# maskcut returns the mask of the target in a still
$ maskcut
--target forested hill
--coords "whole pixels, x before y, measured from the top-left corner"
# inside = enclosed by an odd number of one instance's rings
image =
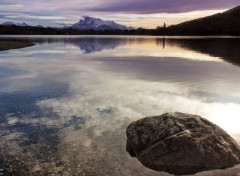
[[[186,22],[176,25],[168,27],[165,31],[166,34],[171,35],[240,35],[240,6],[238,6],[234,8],[225,12],[206,17]]]

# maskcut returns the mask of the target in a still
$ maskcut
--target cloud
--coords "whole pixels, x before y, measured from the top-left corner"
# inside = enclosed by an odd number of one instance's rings
[[[37,16],[29,15],[21,14],[23,15],[19,15],[15,16],[17,15],[10,15],[5,17],[9,18],[24,19],[22,18],[26,19],[33,19],[48,20],[60,20],[67,19],[67,17],[55,16]]]
[[[16,12],[26,10],[21,4],[0,4],[0,12],[11,11],[12,12]]]
[[[124,0],[120,1],[114,0],[102,0],[101,2],[96,0],[89,0],[87,4],[84,0],[70,0],[66,1],[60,0],[41,0],[37,1],[19,0],[18,3],[7,4],[0,8],[0,12],[2,8],[3,9],[18,9],[24,7],[36,10],[55,10],[53,11],[63,10],[62,12],[70,11],[75,12],[123,12],[140,14],[149,13],[179,13],[192,11],[199,10],[224,9],[230,8],[234,6],[239,5],[239,0],[194,0],[196,1],[188,0],[147,0],[149,1],[143,0]]]
[[[40,0],[36,1],[22,0],[11,0],[11,2],[4,0],[0,1],[0,15],[4,15],[4,13],[13,13],[5,17],[6,21],[13,20],[23,21],[29,24],[38,24],[40,23],[45,26],[59,26],[65,24],[71,24],[67,21],[77,21],[83,15],[87,15],[102,18],[106,20],[113,20],[124,25],[132,26],[136,27],[155,28],[159,23],[163,24],[165,22],[169,25],[175,24],[194,19],[214,14],[233,7],[239,4],[239,0],[194,0],[151,0],[124,0],[120,1],[114,0],[88,0],[88,2],[81,0],[70,0],[66,1],[60,0]],[[199,12],[193,15],[188,13],[192,13],[192,11]],[[16,16],[14,13],[23,13]],[[158,15],[154,17],[151,15]]]
[[[203,0],[199,1],[185,0],[178,1],[180,0],[147,0],[149,1],[143,0],[124,0],[120,1],[107,1],[103,2],[100,6],[89,9],[91,10],[105,12],[123,12],[140,14],[151,13],[179,13],[200,10],[222,9],[230,8],[234,6],[239,5],[239,1],[237,0]]]

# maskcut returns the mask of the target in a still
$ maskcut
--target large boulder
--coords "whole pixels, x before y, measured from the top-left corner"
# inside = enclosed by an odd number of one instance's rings
[[[145,118],[134,122],[129,125],[126,132],[127,134],[127,150],[132,157],[136,157],[143,165],[153,170],[162,171],[177,175],[183,175],[194,174],[198,172],[216,169],[224,169],[240,163],[240,148],[237,142],[218,126],[199,116],[181,113],[169,113],[158,116]]]

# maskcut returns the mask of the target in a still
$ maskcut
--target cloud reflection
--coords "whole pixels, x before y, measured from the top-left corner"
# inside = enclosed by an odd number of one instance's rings
[[[129,157],[125,150],[125,129],[130,122],[148,116],[177,111],[200,115],[216,123],[230,133],[240,143],[239,118],[240,111],[239,96],[239,68],[223,61],[219,62],[207,52],[203,54],[180,46],[185,43],[180,40],[167,42],[163,49],[163,39],[147,38],[122,38],[109,39],[67,39],[54,41],[50,40],[43,41],[34,47],[0,53],[1,55],[0,61],[5,70],[1,72],[0,82],[5,84],[5,88],[0,86],[0,93],[6,95],[0,101],[4,106],[9,98],[8,90],[11,95],[17,95],[21,101],[32,97],[31,105],[35,108],[31,111],[17,111],[18,113],[0,110],[1,120],[0,133],[1,139],[0,146],[8,146],[0,154],[9,157],[19,156],[19,160],[25,163],[24,167],[28,168],[30,173],[38,173],[42,170],[52,174],[66,175],[70,174],[89,175],[132,175],[142,176],[149,175],[154,176],[158,175],[165,176],[169,174],[152,171],[139,164],[137,160]],[[221,171],[211,171],[197,175],[235,175],[240,173],[240,166],[234,168]],[[184,53],[192,53],[185,57]],[[202,59],[203,56],[210,59]],[[98,45],[102,45],[99,50]]]

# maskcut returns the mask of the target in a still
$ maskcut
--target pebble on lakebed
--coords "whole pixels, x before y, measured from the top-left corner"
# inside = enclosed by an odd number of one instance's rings
[[[240,163],[240,146],[234,139],[218,126],[199,116],[182,113],[176,112],[178,113],[168,113],[158,116],[144,118],[134,122],[129,125],[126,131],[127,135],[127,142],[126,149],[132,157],[136,157],[143,165],[153,170],[162,171],[177,175],[185,175],[194,174],[203,171],[218,169],[223,169],[234,166]]]

